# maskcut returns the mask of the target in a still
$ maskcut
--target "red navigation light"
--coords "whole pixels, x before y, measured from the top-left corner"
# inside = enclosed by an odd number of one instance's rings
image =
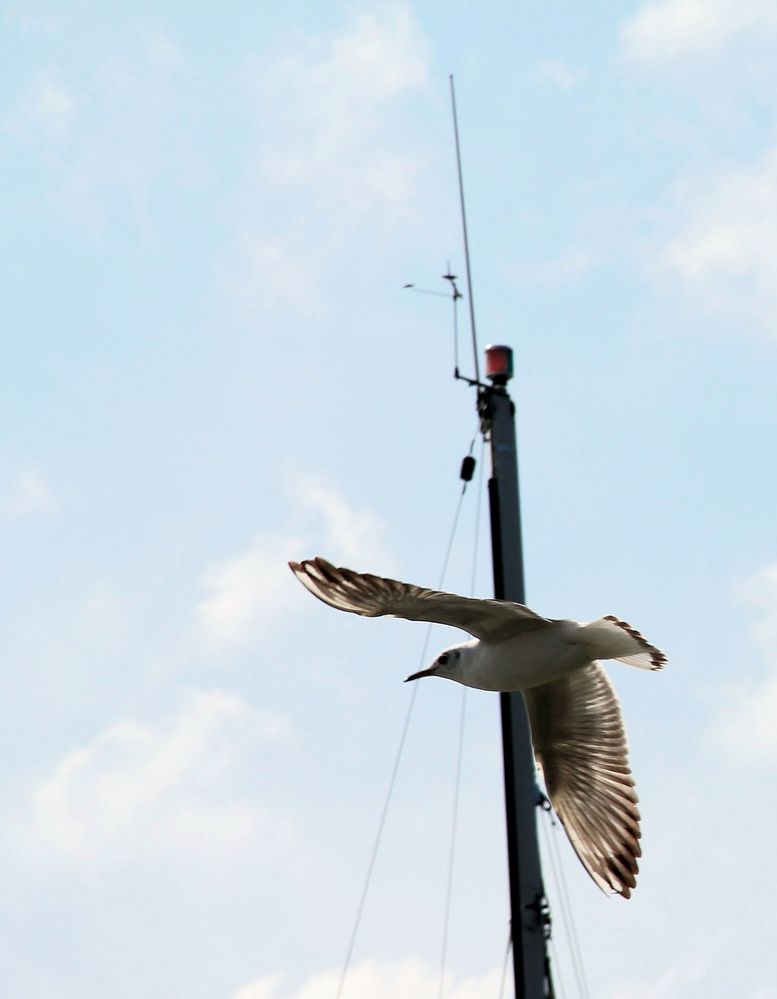
[[[503,385],[513,377],[513,351],[509,346],[501,345],[489,345],[485,349],[486,376],[496,385]]]

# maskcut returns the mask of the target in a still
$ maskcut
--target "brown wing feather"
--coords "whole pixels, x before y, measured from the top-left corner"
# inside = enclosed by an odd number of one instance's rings
[[[617,697],[603,668],[595,662],[560,680],[525,691],[535,752],[541,766],[550,798],[581,861],[593,879],[605,891],[612,890],[628,898],[635,885],[640,855],[640,820],[634,783],[628,763],[627,743]]]
[[[459,628],[484,641],[497,642],[522,632],[545,626],[551,622],[520,604],[506,601],[474,599],[425,588],[391,579],[334,566],[322,557],[290,563],[290,567],[298,579],[314,596],[335,608],[368,617],[391,616],[418,621],[434,622]]]

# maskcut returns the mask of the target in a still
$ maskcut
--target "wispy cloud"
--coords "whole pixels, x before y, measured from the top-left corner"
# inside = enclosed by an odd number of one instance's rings
[[[578,248],[572,248],[550,259],[532,261],[521,267],[521,276],[539,285],[551,287],[568,283],[577,279],[591,270],[597,263],[595,256],[591,251]]]
[[[424,84],[426,77],[425,55],[422,35],[409,8],[399,3],[350,19],[340,34],[322,38],[304,38],[267,68],[258,71],[258,86],[265,99],[263,108],[278,108],[272,119],[273,129],[260,155],[263,176],[278,186],[296,187],[313,183],[319,198],[346,194],[356,213],[379,203],[391,206],[403,198],[414,166],[385,144],[381,134],[394,101]]]
[[[57,505],[49,483],[37,468],[31,466],[19,470],[13,474],[0,495],[0,514],[11,517],[20,517],[36,514],[50,514],[56,511]]]
[[[298,556],[303,543],[295,538],[262,533],[257,536],[245,550],[223,560],[209,569],[202,578],[202,584],[208,594],[197,606],[197,613],[202,629],[213,647],[220,648],[266,628],[277,619],[278,615],[290,602],[293,590],[291,577],[286,562]]]
[[[212,647],[218,649],[257,635],[277,623],[285,609],[294,605],[298,596],[298,588],[287,566],[289,560],[327,552],[336,558],[387,569],[392,564],[385,545],[385,525],[369,510],[356,507],[325,477],[311,473],[296,473],[290,477],[287,487],[291,508],[289,523],[272,532],[259,532],[245,549],[218,562],[203,574],[201,583],[207,594],[197,605],[196,612],[201,629]]]
[[[56,142],[62,141],[68,134],[76,115],[78,104],[74,91],[60,80],[57,75],[47,71],[39,76],[20,99],[14,109],[4,123],[5,129],[15,135],[31,139],[40,138]]]
[[[60,72],[53,68],[44,69],[26,85],[4,125],[10,135],[23,143],[37,142],[41,150],[47,184],[42,188],[63,216],[75,226],[92,234],[100,234],[120,219],[148,229],[155,214],[150,203],[158,185],[173,178],[180,189],[198,172],[199,159],[193,152],[194,144],[181,123],[187,120],[185,111],[195,108],[199,95],[196,82],[186,76],[187,66],[182,52],[172,40],[157,32],[130,42],[114,55],[110,53],[79,80],[78,89],[62,81]]]
[[[577,88],[583,80],[585,76],[584,72],[574,69],[561,59],[553,58],[547,58],[539,61],[537,65],[537,77],[540,81],[548,83],[563,92],[569,92]]]
[[[376,999],[436,999],[439,995],[439,971],[416,959],[406,959],[392,963],[368,959],[353,966],[346,981],[348,994]],[[315,974],[299,987],[286,986],[282,977],[278,975],[266,976],[240,989],[234,994],[233,999],[327,999],[337,993],[340,971],[330,970]],[[459,978],[449,974],[445,976],[444,993],[448,999],[489,999],[499,993],[501,974],[497,969],[479,976]]]
[[[222,690],[192,692],[174,714],[154,725],[130,720],[110,726],[85,745],[69,753],[32,791],[28,816],[11,831],[20,849],[90,864],[122,862],[139,854],[195,854],[223,847],[233,849],[250,842],[267,823],[267,818],[253,803],[229,800],[220,788],[231,767],[237,745],[243,744],[249,731],[252,739],[271,741],[283,736],[287,727],[283,717],[254,711],[242,698]]]
[[[319,317],[323,314],[322,273],[321,262],[318,252],[311,247],[298,244],[292,234],[274,234],[243,233],[240,239],[238,276],[236,282],[238,292],[244,303],[258,308],[265,307],[269,304],[291,310],[305,320]]]
[[[678,966],[661,972],[654,978],[646,982],[631,982],[618,986],[612,992],[608,993],[609,999],[674,999],[687,991],[687,987],[703,981],[705,969],[695,961],[690,960]]]
[[[662,265],[689,290],[701,307],[710,310],[746,314],[772,333],[777,334],[777,176],[777,149],[773,149],[754,164],[721,172],[704,186],[687,182],[675,189],[673,215],[680,221],[676,233],[665,245],[660,256]]]
[[[370,509],[357,507],[352,503],[323,475],[297,473],[290,478],[289,491],[299,511],[320,521],[321,528],[319,532],[328,551],[335,553],[337,558],[364,565],[368,563],[385,571],[391,571],[392,561],[386,543],[386,526]]]
[[[31,33],[48,33],[56,29],[58,22],[57,17],[51,12],[43,12],[33,9],[33,6],[22,2],[18,3],[11,2],[3,5],[0,15],[7,24]]]
[[[738,35],[748,31],[769,32],[777,31],[777,8],[772,0],[662,0],[643,6],[622,25],[620,32],[621,49],[625,58],[638,63],[650,63],[714,53]]]
[[[391,3],[360,13],[348,12],[339,27],[319,34],[290,33],[206,83],[195,72],[187,52],[172,38],[157,31],[134,37],[79,78],[78,90],[62,81],[53,67],[24,83],[14,109],[1,125],[25,142],[43,146],[47,196],[65,218],[94,238],[104,238],[113,226],[128,224],[153,242],[160,238],[171,205],[194,190],[192,212],[202,211],[202,230],[227,219],[225,245],[216,248],[230,293],[252,308],[293,310],[307,318],[321,314],[321,287],[331,263],[354,232],[390,231],[411,211],[423,158],[408,136],[406,110],[427,79],[425,38],[409,4]],[[224,150],[208,131],[208,124],[238,117],[242,125],[229,151],[230,167],[225,171]]]
[[[767,670],[760,680],[753,679],[753,670],[748,671],[749,679],[739,679],[736,684],[726,691],[724,712],[718,712],[711,735],[712,742],[723,748],[737,762],[757,762],[771,767],[777,764],[777,666],[777,562],[764,568],[744,583],[739,589],[740,601],[753,608],[757,616],[753,629],[753,636],[767,664]]]
[[[339,31],[316,36],[298,35],[280,53],[258,57],[243,71],[246,100],[255,110],[254,124],[258,137],[250,172],[238,202],[241,230],[233,266],[238,291],[248,304],[279,305],[310,315],[321,311],[319,289],[328,266],[355,232],[391,231],[412,209],[422,158],[413,147],[401,118],[404,102],[425,84],[427,55],[424,37],[409,6],[398,3],[349,16]]]

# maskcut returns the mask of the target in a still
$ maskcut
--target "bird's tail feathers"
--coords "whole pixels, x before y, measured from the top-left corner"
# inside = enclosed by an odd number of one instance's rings
[[[591,649],[593,659],[616,659],[627,664],[644,669],[656,670],[662,668],[666,661],[666,655],[651,644],[632,626],[611,614],[582,626],[580,637]]]

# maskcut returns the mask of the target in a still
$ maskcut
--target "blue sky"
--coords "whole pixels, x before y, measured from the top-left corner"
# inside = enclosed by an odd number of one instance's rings
[[[83,3],[1,3],[2,332],[0,482],[4,688],[0,774],[3,988],[27,999],[145,996],[149,999],[317,999],[334,995],[410,691],[400,682],[422,657],[422,627],[339,616],[309,598],[293,580],[285,560],[320,553],[338,563],[436,585],[459,489],[458,468],[477,428],[472,393],[453,379],[450,304],[403,290],[404,283],[443,290],[446,264],[463,273],[447,77],[456,74],[480,342],[510,342],[515,350],[528,603],[542,613],[585,620],[613,612],[634,623],[671,658],[661,675],[611,666],[624,711],[643,813],[644,861],[632,900],[603,898],[558,835],[591,995],[606,999],[775,998],[773,965],[777,740],[777,472],[777,3],[684,0],[615,4],[232,3],[228,9],[175,3]],[[461,690],[422,683],[345,996],[436,997]],[[445,996],[478,999],[497,995],[508,923],[496,698],[469,694]],[[446,586],[469,590],[478,502],[475,483],[466,498]],[[556,885],[548,872],[558,966],[568,996],[576,995]],[[485,523],[477,563],[476,592],[491,594]],[[471,366],[462,311],[462,355]]]

